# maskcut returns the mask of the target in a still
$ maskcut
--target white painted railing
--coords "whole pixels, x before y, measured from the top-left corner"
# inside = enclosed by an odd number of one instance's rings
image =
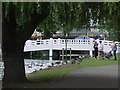
[[[26,41],[25,47],[24,50],[25,52],[30,51],[45,50],[53,49],[58,50],[62,50],[62,48],[66,48],[65,44],[66,46],[66,40],[64,39],[49,39],[47,40],[30,40]],[[71,48],[73,50],[89,50],[93,48],[90,46],[93,46],[93,42],[89,40],[79,40],[71,39],[67,39],[67,48]]]
[[[62,48],[66,48],[66,40],[64,39],[54,39],[50,38],[52,39],[40,40],[27,40],[24,48],[24,52],[32,51],[47,50],[51,50],[49,49],[56,50],[62,50]],[[72,39],[67,39],[67,48],[71,48],[71,50],[86,50],[91,51],[89,50],[94,50],[93,47],[93,40],[86,40]],[[111,50],[110,43],[111,45],[112,41],[102,40],[102,42],[104,45],[104,51],[107,52]],[[120,52],[120,42],[116,42],[117,46],[118,50],[117,48],[117,53]]]

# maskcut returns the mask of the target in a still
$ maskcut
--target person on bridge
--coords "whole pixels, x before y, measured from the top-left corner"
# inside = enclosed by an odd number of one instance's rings
[[[98,58],[99,60],[101,55],[103,60],[104,60],[104,56],[103,47],[102,41],[99,41],[98,48]]]
[[[96,40],[94,43],[94,57],[97,58],[98,54],[98,44]]]
[[[113,52],[114,58],[114,60],[117,60],[116,56],[117,46],[114,40],[113,39],[111,46]]]

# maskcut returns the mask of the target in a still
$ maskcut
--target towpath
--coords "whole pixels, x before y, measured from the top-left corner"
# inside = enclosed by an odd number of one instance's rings
[[[59,79],[50,83],[49,86],[49,88],[118,88],[118,65],[116,64],[117,65],[113,65],[99,66],[94,67],[82,68],[78,69],[73,71],[68,75],[61,79]]]

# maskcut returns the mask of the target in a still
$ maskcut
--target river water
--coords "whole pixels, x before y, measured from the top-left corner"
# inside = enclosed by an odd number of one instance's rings
[[[62,65],[62,61],[60,60],[55,60],[49,61],[51,60],[46,60],[32,59],[24,59],[25,67],[25,72],[26,74],[31,73],[35,71],[41,70],[49,67]],[[4,70],[4,63],[2,62],[0,62],[0,80],[2,80],[4,73],[3,68]]]

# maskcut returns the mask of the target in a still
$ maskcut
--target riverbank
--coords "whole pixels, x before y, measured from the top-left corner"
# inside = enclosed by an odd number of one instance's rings
[[[19,84],[13,85],[17,88],[47,88],[50,82],[51,83],[53,81],[60,79],[61,79],[65,76],[69,74],[70,72],[80,68],[92,67],[97,66],[103,66],[107,65],[118,64],[118,60],[116,61],[112,60],[114,59],[109,60],[105,59],[106,60],[100,60],[93,58],[87,58],[86,60],[85,58],[81,64],[69,64],[55,67],[51,67],[47,69],[38,71],[31,74],[28,74],[27,77],[30,81],[35,81],[32,83],[21,84],[17,85]]]

